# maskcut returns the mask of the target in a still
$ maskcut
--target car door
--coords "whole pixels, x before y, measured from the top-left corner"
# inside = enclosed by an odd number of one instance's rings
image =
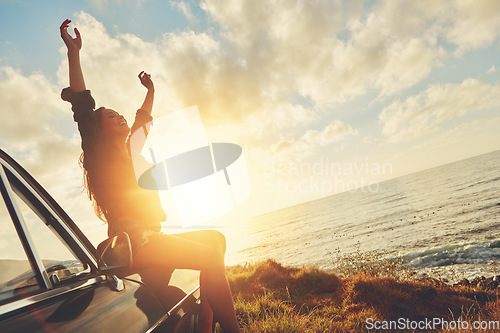
[[[0,187],[2,200],[0,200],[0,332],[99,332],[103,331],[144,332],[154,325],[164,314],[157,298],[144,285],[132,281],[106,277],[98,272],[93,247],[69,218],[39,184],[5,153],[0,150]]]

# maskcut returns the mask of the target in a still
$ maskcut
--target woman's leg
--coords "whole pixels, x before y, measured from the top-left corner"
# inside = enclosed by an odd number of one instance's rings
[[[206,291],[207,289],[207,285],[205,276],[204,272],[200,272],[200,292],[201,306],[198,324],[199,332],[212,332],[213,322],[213,312],[210,306],[207,295]]]
[[[224,254],[225,248],[225,241],[220,233],[213,231],[199,231],[174,235],[160,234],[151,235],[149,242],[137,250],[134,256],[134,267],[139,268],[162,266],[183,269],[191,269],[200,270],[203,276],[205,293],[211,307],[219,321],[225,333],[234,332],[240,332],[235,313],[230,290],[225,274]]]
[[[172,234],[174,236],[198,242],[216,248],[225,253],[226,247],[226,241],[224,236],[222,233],[212,230],[202,230],[200,231],[195,231],[176,234]],[[206,294],[207,286],[205,275],[202,270],[200,273],[200,292],[201,306],[198,324],[199,332],[212,332],[213,324],[213,312],[211,308]]]

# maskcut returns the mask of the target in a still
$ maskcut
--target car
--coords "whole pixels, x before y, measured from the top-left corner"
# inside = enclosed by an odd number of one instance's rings
[[[37,181],[10,156],[0,148],[0,188],[1,192],[0,211],[0,332],[196,332],[200,307],[199,272],[191,270],[178,270],[154,267],[140,271],[131,270],[131,253],[128,235],[120,234],[103,242],[96,248],[77,225]]]

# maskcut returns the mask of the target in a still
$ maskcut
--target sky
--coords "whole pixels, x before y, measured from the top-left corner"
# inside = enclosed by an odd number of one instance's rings
[[[500,149],[500,2],[495,0],[453,1],[390,1],[236,0],[162,1],[158,0],[18,1],[0,0],[0,101],[3,115],[0,124],[0,147],[16,159],[41,182],[81,226],[96,220],[82,190],[82,173],[77,163],[80,152],[80,138],[68,104],[60,99],[60,90],[69,84],[65,47],[59,35],[59,25],[68,17],[82,34],[83,44],[81,59],[86,82],[98,104],[117,110],[131,122],[146,93],[136,77],[141,70],[151,73],[156,89],[154,116],[159,117],[190,106],[197,106],[209,141],[235,143],[243,148],[250,185],[250,195],[247,201],[232,213],[231,218],[248,217],[348,190],[377,190],[377,182]]]

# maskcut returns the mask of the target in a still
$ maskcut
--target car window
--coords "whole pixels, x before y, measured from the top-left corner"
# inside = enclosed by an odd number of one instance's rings
[[[57,284],[74,277],[84,272],[90,272],[90,268],[86,264],[82,263],[67,244],[52,227],[50,224],[46,223],[46,217],[42,214],[22,195],[20,191],[16,191],[15,197],[18,208],[22,215],[36,251],[41,259],[50,279],[53,284]]]
[[[33,291],[39,289],[34,272],[31,267],[15,229],[12,221],[1,195],[0,196],[0,302],[16,297],[20,297]]]

